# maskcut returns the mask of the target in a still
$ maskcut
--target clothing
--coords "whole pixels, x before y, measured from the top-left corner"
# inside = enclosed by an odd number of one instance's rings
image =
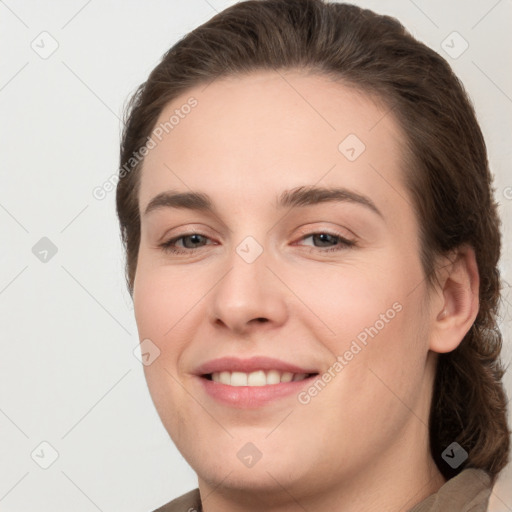
[[[456,476],[447,481],[439,490],[412,508],[409,512],[486,512],[488,507],[489,500],[492,489],[490,476],[483,470],[470,468],[464,470]]]
[[[464,470],[456,476],[446,482],[436,493],[432,494],[407,512],[486,512],[490,495],[492,491],[489,475],[484,470],[470,468]],[[202,512],[199,490],[197,488],[175,499],[153,512]]]

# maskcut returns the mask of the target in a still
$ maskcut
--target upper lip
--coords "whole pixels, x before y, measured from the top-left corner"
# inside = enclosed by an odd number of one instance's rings
[[[288,372],[300,374],[317,373],[315,369],[301,367],[297,365],[286,362],[279,359],[262,356],[255,356],[247,359],[243,359],[235,357],[224,357],[211,360],[199,366],[194,373],[197,375],[207,375],[212,373],[226,371],[233,372],[235,371],[247,373],[253,372],[259,370],[275,370],[283,372]]]

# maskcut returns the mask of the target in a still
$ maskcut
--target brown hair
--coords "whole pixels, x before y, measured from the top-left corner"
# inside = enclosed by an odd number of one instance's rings
[[[456,350],[439,355],[429,423],[431,453],[441,473],[449,479],[466,467],[483,468],[495,480],[508,461],[510,433],[507,423],[507,400],[501,381],[504,371],[500,358],[502,339],[497,321],[500,293],[500,278],[497,266],[501,248],[500,222],[494,200],[485,144],[472,106],[463,86],[443,58],[410,35],[396,19],[351,5],[313,0],[249,0],[229,7],[178,41],[163,57],[146,82],[140,85],[128,104],[120,152],[121,166],[117,188],[117,209],[126,256],[126,281],[132,295],[140,238],[138,194],[142,163],[132,157],[145,145],[163,108],[175,98],[194,87],[224,76],[240,75],[259,70],[299,69],[321,72],[381,98],[390,108],[406,135],[405,161],[414,172],[407,172],[405,178],[421,228],[421,259],[427,283],[432,287],[436,281],[435,256],[447,254],[465,243],[474,248],[480,276],[479,311],[475,322]],[[454,470],[441,458],[442,452],[455,440],[469,453],[466,462]]]

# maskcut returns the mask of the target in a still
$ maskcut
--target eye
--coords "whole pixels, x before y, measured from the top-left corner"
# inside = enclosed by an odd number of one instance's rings
[[[184,234],[173,238],[159,245],[164,252],[175,254],[190,254],[208,245],[213,245],[204,242],[212,239],[198,232]],[[321,246],[316,246],[310,247],[309,251],[322,252],[328,252],[345,250],[356,245],[355,241],[347,239],[339,233],[333,233],[325,231],[314,232],[301,237],[302,242],[310,237],[314,242],[319,242]],[[182,247],[178,245],[181,241]]]
[[[174,254],[186,254],[205,246],[203,245],[198,247],[197,244],[198,244],[205,240],[209,240],[208,237],[199,233],[188,233],[171,239],[159,245],[166,252]],[[176,246],[176,242],[183,241],[184,249]],[[187,241],[190,241],[190,246],[187,247]]]
[[[338,251],[347,249],[356,245],[355,241],[347,239],[339,233],[333,233],[325,231],[315,232],[304,236],[300,239],[303,241],[309,238],[313,239],[313,243],[318,242],[322,245],[316,246],[311,247],[310,251],[325,252]],[[322,244],[336,244],[334,245],[324,245]]]

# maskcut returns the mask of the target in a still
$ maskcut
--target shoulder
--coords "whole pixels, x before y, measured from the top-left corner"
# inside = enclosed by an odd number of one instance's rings
[[[198,488],[193,490],[186,493],[166,504],[153,511],[154,512],[202,512],[199,490]]]

